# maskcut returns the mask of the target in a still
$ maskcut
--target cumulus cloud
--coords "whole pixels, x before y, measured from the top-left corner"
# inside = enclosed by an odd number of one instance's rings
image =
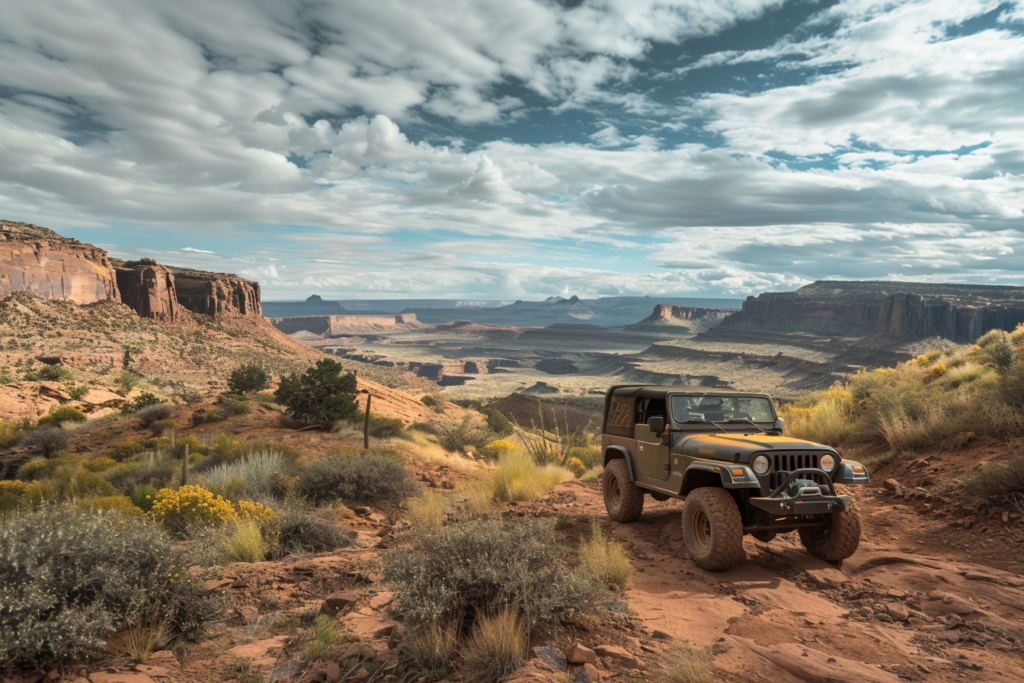
[[[550,293],[714,293],[735,295],[796,286],[820,277],[887,277],[1012,282],[1021,278],[1024,152],[1022,5],[983,0],[841,1],[824,9],[778,0],[586,0],[568,7],[540,0],[474,0],[454,5],[433,0],[329,3],[226,0],[213,5],[192,0],[59,0],[43,5],[0,0],[0,158],[0,210],[7,216],[96,235],[118,256],[145,256],[142,230],[171,231],[187,246],[167,250],[168,258],[262,279],[270,297],[319,290],[340,295],[491,295],[497,298],[545,296]],[[728,45],[678,59],[693,40],[788,11],[806,14],[800,27],[755,50]],[[746,69],[731,87],[710,87],[702,74]]]

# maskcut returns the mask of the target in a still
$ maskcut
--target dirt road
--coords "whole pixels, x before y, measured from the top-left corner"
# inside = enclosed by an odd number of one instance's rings
[[[778,537],[768,545],[746,537],[747,559],[726,573],[709,573],[695,566],[684,551],[680,518],[682,502],[648,502],[642,519],[630,524],[612,524],[616,536],[630,544],[636,573],[626,598],[652,635],[657,631],[714,650],[716,665],[728,679],[780,683],[801,681],[891,683],[899,681],[951,681],[1024,682],[1024,656],[1019,648],[1024,632],[1024,576],[970,561],[970,551],[942,544],[940,527],[929,530],[928,522],[914,521],[905,509],[894,517],[889,503],[879,493],[868,491],[859,500],[865,531],[860,550],[839,568],[805,553],[795,533]],[[598,486],[575,481],[563,484],[541,501],[528,505],[540,514],[581,515],[607,519]],[[902,516],[908,535],[891,524]],[[1006,548],[1006,554],[1016,554],[1021,549]]]

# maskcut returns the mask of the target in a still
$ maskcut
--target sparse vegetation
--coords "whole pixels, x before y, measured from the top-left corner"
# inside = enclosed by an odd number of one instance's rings
[[[513,607],[505,605],[492,614],[481,614],[475,622],[470,636],[461,651],[463,662],[461,670],[462,680],[468,683],[499,683],[524,665],[528,657],[529,637],[527,626]]]
[[[150,392],[145,392],[138,396],[135,400],[122,404],[120,409],[123,414],[135,414],[148,408],[159,406],[162,402],[156,395]],[[165,417],[170,414],[168,413],[163,416]]]
[[[679,645],[668,650],[665,655],[665,664],[661,676],[657,677],[658,683],[715,683],[718,679],[715,673],[712,654],[708,648],[697,648],[684,645]]]
[[[56,452],[64,449],[68,442],[68,433],[58,426],[52,425],[45,425],[28,433],[20,440],[19,445],[36,451],[42,454],[44,458],[49,458]]]
[[[510,436],[514,431],[513,425],[504,414],[494,409],[490,409],[485,412],[487,426],[494,434],[500,438],[504,438]]]
[[[235,512],[230,503],[224,499],[201,487],[187,484],[178,489],[162,489],[157,492],[151,511],[153,518],[172,531],[181,533],[186,532],[192,527],[214,527],[223,526],[235,518]]]
[[[407,514],[412,530],[416,533],[432,533],[440,530],[443,525],[446,507],[446,500],[443,495],[430,491],[424,491],[420,496],[409,500]]]
[[[238,518],[233,524],[233,528],[226,544],[226,553],[232,560],[237,562],[254,563],[262,561],[266,553],[266,544],[263,538],[260,525],[257,521],[249,518]]]
[[[303,652],[303,659],[310,662],[319,660],[333,654],[336,654],[339,647],[344,641],[344,637],[335,621],[326,615],[318,615],[314,624],[312,635]]]
[[[574,478],[572,472],[554,465],[539,465],[527,454],[517,451],[509,451],[499,458],[497,468],[483,477],[477,484],[496,502],[526,501],[536,499],[563,481]]]
[[[410,641],[410,651],[415,662],[426,673],[438,672],[437,679],[447,671],[458,649],[461,624],[459,619],[439,619],[416,628],[411,634]]]
[[[69,406],[61,406],[52,408],[48,415],[41,418],[37,421],[37,426],[52,425],[60,427],[64,422],[73,423],[79,423],[84,422],[88,419],[86,415],[76,408]]]
[[[349,532],[343,530],[320,513],[299,507],[293,507],[280,512],[276,520],[269,526],[268,535],[272,540],[272,556],[281,557],[290,553],[312,553],[323,552],[353,546],[354,536]]]
[[[56,364],[54,365],[45,365],[37,370],[26,372],[24,376],[25,380],[37,380],[67,382],[72,382],[74,378],[72,372],[68,369],[61,365]]]
[[[396,508],[416,493],[416,486],[410,479],[401,459],[390,451],[371,450],[357,455],[332,455],[314,461],[300,474],[295,491],[315,504],[329,503],[339,499],[347,505],[366,505],[384,508]]]
[[[435,434],[441,447],[450,452],[461,452],[468,447],[478,449],[486,445],[490,439],[490,435],[474,423],[471,416],[467,415],[461,420],[443,420],[435,425]]]
[[[127,395],[140,384],[141,378],[135,373],[128,369],[124,369],[110,381],[115,387],[119,389],[122,395]]]
[[[581,570],[604,584],[612,586],[619,590],[623,590],[629,582],[633,571],[626,548],[616,540],[605,538],[599,523],[595,519],[592,523],[590,537],[584,540],[580,549],[579,558]]]
[[[850,436],[855,428],[854,419],[854,402],[851,392],[837,383],[827,391],[812,396],[796,404],[786,405],[779,409],[779,415],[784,419],[786,432],[811,441],[832,446],[837,446]]]

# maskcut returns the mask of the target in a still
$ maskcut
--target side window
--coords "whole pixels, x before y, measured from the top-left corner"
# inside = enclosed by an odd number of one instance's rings
[[[661,417],[667,419],[666,404],[665,399],[649,399],[646,403],[643,420],[644,423],[647,423],[651,417]]]

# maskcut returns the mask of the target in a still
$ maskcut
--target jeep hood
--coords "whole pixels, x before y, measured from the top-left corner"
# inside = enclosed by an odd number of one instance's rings
[[[711,449],[717,457],[727,457],[731,459],[737,452],[742,458],[759,452],[813,451],[828,452],[837,452],[833,448],[809,441],[782,436],[773,436],[762,434],[722,433],[702,433],[682,438],[679,444],[682,454],[698,457],[710,455],[706,452]]]

